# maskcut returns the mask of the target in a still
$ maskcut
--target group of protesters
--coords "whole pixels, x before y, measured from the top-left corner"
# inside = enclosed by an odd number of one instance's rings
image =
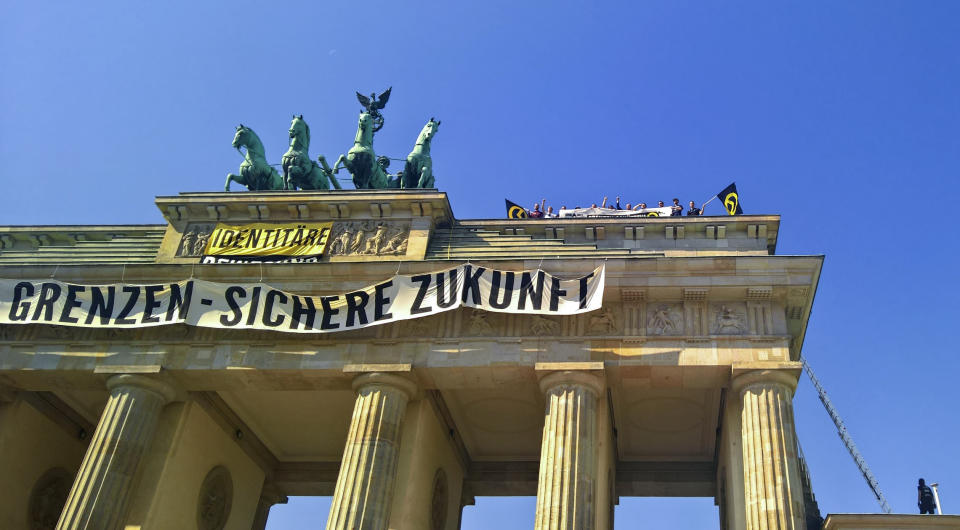
[[[545,197],[540,203],[535,203],[532,210],[527,211],[528,218],[555,218],[560,217],[562,212],[567,210],[566,206],[561,206],[559,212],[555,212],[553,206],[547,206]],[[625,210],[631,210],[638,211],[648,209],[647,203],[642,202],[636,205],[628,203],[621,207],[621,197],[617,196],[615,201],[612,205],[607,205],[608,197],[604,196],[601,204],[594,203],[589,207],[594,209]],[[684,216],[684,209],[677,197],[672,199],[673,204],[669,207],[671,212],[669,216]],[[686,216],[697,216],[702,215],[704,205],[697,209],[694,201],[689,201],[689,207],[685,213]],[[666,208],[664,201],[658,201],[657,208]],[[573,209],[581,209],[579,205]]]

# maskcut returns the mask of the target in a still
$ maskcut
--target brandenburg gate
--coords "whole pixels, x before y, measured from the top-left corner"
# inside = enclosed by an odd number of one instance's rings
[[[806,528],[820,517],[798,449],[791,402],[800,372],[799,358],[823,257],[776,255],[779,215],[457,220],[445,194],[431,189],[229,193],[186,193],[155,198],[165,224],[92,226],[0,226],[0,527],[7,529],[264,529],[271,506],[291,496],[333,496],[330,513],[316,513],[314,529],[457,530],[463,508],[479,496],[537,495],[535,529],[612,529],[614,507],[623,496],[713,497],[724,529]]]

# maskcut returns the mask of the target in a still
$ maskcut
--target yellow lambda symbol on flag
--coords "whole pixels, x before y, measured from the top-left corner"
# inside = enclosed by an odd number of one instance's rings
[[[729,215],[734,215],[737,213],[739,205],[738,196],[737,192],[729,192],[724,198],[724,206],[727,211]]]
[[[514,219],[527,218],[527,214],[526,210],[522,207],[517,205],[514,205],[509,207],[507,214],[508,214],[508,218]]]
[[[658,217],[661,215],[657,212],[649,212],[645,215],[648,217]]]

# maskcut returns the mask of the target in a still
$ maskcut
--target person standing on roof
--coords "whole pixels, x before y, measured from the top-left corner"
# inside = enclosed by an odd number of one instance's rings
[[[695,201],[689,201],[689,208],[686,213],[687,216],[698,216],[702,215],[703,207],[699,208],[695,207]]]
[[[918,506],[921,514],[935,514],[935,506],[933,494],[931,488],[925,484],[924,478],[920,478],[918,482]]]
[[[678,198],[673,198],[672,201],[673,203],[671,207],[671,216],[683,216],[683,209]]]
[[[545,213],[545,198],[543,198],[539,204],[535,204],[533,210],[528,211],[528,218],[543,218]]]

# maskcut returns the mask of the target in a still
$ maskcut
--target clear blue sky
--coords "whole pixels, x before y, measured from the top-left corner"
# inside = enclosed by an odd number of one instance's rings
[[[311,153],[334,158],[351,146],[359,108],[352,93],[394,88],[376,144],[378,154],[405,157],[429,116],[443,120],[433,145],[434,171],[459,218],[501,217],[504,197],[529,205],[543,197],[556,206],[586,204],[619,194],[627,201],[705,200],[736,179],[745,212],[782,214],[779,254],[826,254],[826,261],[804,348],[896,511],[914,512],[917,477],[940,482],[945,510],[960,512],[960,461],[957,457],[958,298],[956,206],[960,163],[960,2],[870,0],[853,2],[628,2],[598,6],[585,2],[402,2],[8,2],[0,19],[0,224],[162,223],[152,196],[219,189],[241,160],[229,144],[240,121],[261,135],[271,162],[280,162],[292,113],[303,114],[312,129]],[[879,510],[808,382],[802,381],[795,400],[797,425],[823,513]],[[617,528],[718,528],[711,500],[623,499],[617,511]],[[528,499],[484,499],[464,513],[464,529],[529,529],[535,503]],[[269,528],[320,527],[327,508],[297,500],[276,510]]]

